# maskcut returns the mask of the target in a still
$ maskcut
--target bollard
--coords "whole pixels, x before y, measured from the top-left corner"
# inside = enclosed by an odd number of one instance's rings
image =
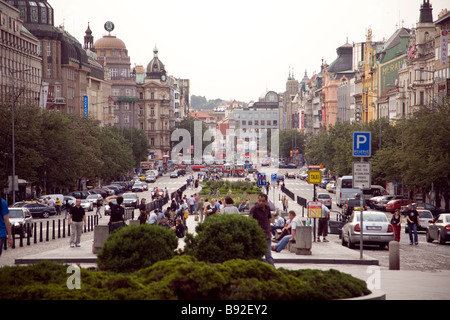
[[[33,227],[34,231],[33,235],[34,237],[34,241],[33,241],[35,245],[37,242],[37,224],[38,223],[34,222]]]
[[[46,240],[48,243],[49,239],[49,229],[50,229],[49,225],[49,221],[47,219],[46,223],[47,221],[46,226]]]
[[[399,242],[395,241],[391,241],[390,243],[389,241],[389,270],[400,270],[400,259],[399,246]]]

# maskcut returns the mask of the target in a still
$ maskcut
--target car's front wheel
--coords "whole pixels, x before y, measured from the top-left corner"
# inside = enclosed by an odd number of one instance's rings
[[[45,218],[49,218],[50,214],[50,213],[46,211],[42,213],[42,217]]]

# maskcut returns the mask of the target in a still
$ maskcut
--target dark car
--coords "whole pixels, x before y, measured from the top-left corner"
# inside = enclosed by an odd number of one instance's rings
[[[432,212],[433,216],[435,217],[442,213],[444,213],[445,210],[437,207],[431,204],[425,203],[416,203],[412,206],[416,209],[428,210]]]
[[[119,186],[115,185],[107,185],[109,186],[104,186],[106,187],[114,192],[115,195],[119,195],[121,192]]]
[[[35,203],[31,202],[18,202],[13,205],[13,208],[21,208],[23,207],[28,209],[31,214],[33,218],[38,217],[47,218],[52,215],[56,215],[56,211],[55,207],[50,207],[44,204]]]
[[[108,196],[108,192],[105,190],[101,188],[94,188],[96,189],[92,189],[88,191],[92,194],[99,194],[104,198],[106,198]]]
[[[278,174],[277,177],[277,181],[280,181],[281,182],[285,180],[285,176],[283,175]]]
[[[177,173],[178,171],[178,176],[185,176],[186,172],[186,170],[184,169],[178,169]]]
[[[9,220],[12,228],[14,228],[14,234],[21,234],[25,238],[26,233],[30,231],[30,236],[32,236],[32,228],[33,220],[30,211],[24,207],[19,208],[9,208]]]
[[[350,199],[346,199],[342,207],[342,214],[345,215],[349,216],[350,215],[356,210],[357,211],[361,210],[361,200],[356,198],[348,198]],[[367,208],[368,207],[364,206],[364,210],[367,210]]]
[[[91,194],[87,191],[74,191],[69,193],[66,195],[74,197],[77,199],[86,199],[88,195],[90,195]]]

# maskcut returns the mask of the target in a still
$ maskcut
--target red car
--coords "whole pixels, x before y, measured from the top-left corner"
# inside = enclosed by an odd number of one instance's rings
[[[412,200],[406,199],[396,199],[389,201],[386,205],[386,211],[389,212],[396,212],[394,211],[398,209],[400,210],[402,206],[406,206],[413,202],[410,201]]]

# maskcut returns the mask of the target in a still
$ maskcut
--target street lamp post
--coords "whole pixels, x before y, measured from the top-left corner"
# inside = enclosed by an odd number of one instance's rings
[[[11,185],[12,193],[13,205],[15,202],[15,189],[16,187],[15,182],[16,178],[15,161],[15,83],[14,76],[16,73],[27,72],[31,70],[32,69],[26,69],[22,70],[10,70],[10,74],[12,82],[12,98],[11,102],[12,110],[12,151],[12,181]]]

